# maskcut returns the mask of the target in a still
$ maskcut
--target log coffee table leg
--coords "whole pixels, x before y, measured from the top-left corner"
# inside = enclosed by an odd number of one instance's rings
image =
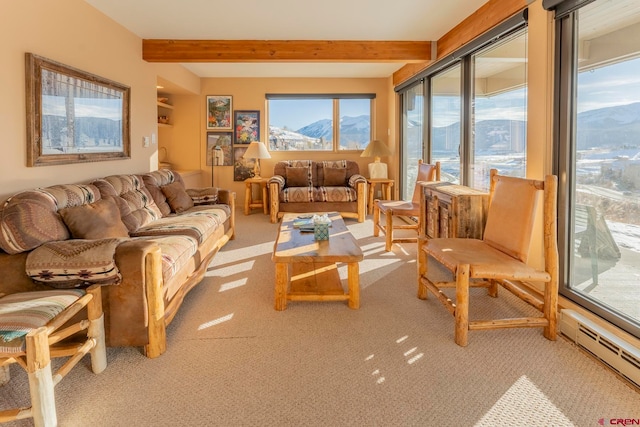
[[[349,308],[354,309],[359,309],[360,305],[360,299],[359,276],[359,262],[353,262],[348,264],[348,283],[349,299],[348,304]]]
[[[281,311],[286,309],[287,303],[287,288],[289,279],[288,274],[288,263],[275,263],[275,310]]]

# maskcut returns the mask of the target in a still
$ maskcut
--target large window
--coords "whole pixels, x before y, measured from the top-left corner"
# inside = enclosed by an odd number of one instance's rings
[[[372,138],[372,124],[371,120],[373,108],[374,96],[367,94],[362,95],[267,95],[269,132],[269,150],[274,151],[322,151],[363,150]]]
[[[496,168],[501,174],[524,177],[526,172],[527,76],[527,39],[526,12],[512,18],[425,70],[419,87],[400,88],[400,92],[405,99],[412,99],[412,92],[426,93],[425,111],[416,111],[412,102],[404,102],[402,116],[416,123],[424,123],[427,130],[419,135],[427,139],[420,146],[425,148],[420,157],[433,163],[441,162],[441,179],[488,191],[490,169]],[[409,186],[412,172],[410,162],[402,168],[403,178]],[[411,151],[416,142],[403,137],[402,149]],[[424,115],[419,120],[415,117],[418,113]]]
[[[526,106],[527,84],[526,66],[527,60],[527,30],[522,30],[472,55],[471,60],[473,76],[473,94],[471,120],[472,132],[469,139],[469,163],[470,169],[468,186],[489,191],[490,169],[495,168],[500,174],[522,177],[526,177],[526,130],[527,110]]]
[[[556,101],[559,108],[556,123],[558,161],[557,168],[560,176],[566,177],[567,188],[563,188],[560,195],[561,265],[563,282],[561,293],[639,337],[640,335],[640,74],[640,9],[637,1],[621,0],[596,0],[578,9],[578,2],[565,2],[556,12],[558,23],[558,64],[557,71],[560,90]]]
[[[461,66],[459,63],[446,70],[437,74],[431,80],[431,154],[432,162],[441,162],[441,180],[460,183],[461,173],[461,158],[460,153],[462,141],[461,127],[462,117]]]
[[[423,158],[424,107],[424,96],[422,84],[416,84],[403,94],[403,110],[404,112],[402,122],[402,159],[401,164],[403,172],[401,186],[400,186],[402,198],[409,201],[412,197],[418,172],[418,161]]]

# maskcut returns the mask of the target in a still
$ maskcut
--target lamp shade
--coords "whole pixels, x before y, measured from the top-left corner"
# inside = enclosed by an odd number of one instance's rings
[[[392,154],[390,149],[380,140],[372,140],[368,145],[366,149],[362,152],[361,157],[375,157],[379,162],[379,158],[383,156],[388,156]]]
[[[251,142],[244,155],[245,158],[264,159],[271,157],[263,142],[256,141]]]

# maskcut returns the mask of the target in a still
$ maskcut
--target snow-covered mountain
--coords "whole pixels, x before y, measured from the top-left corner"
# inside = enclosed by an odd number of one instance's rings
[[[307,125],[295,131],[279,128],[271,125],[269,130],[270,146],[279,150],[296,149],[332,149],[333,129],[331,119],[322,119]],[[341,139],[341,145],[343,149],[363,149],[370,140],[370,119],[369,115],[363,115],[354,117],[345,116],[341,120],[340,133]]]

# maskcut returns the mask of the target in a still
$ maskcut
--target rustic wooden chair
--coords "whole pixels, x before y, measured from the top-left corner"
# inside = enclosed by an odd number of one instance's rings
[[[420,239],[418,246],[418,298],[426,299],[430,290],[455,317],[455,342],[462,347],[467,345],[469,330],[524,327],[544,327],[544,337],[550,340],[556,340],[557,319],[558,265],[556,213],[557,177],[550,175],[543,181],[502,176],[498,175],[496,170],[491,170],[491,180],[489,210],[482,240],[457,238]],[[469,287],[487,287],[489,296],[497,297],[498,284],[542,312],[542,317],[530,317],[469,321]],[[539,192],[543,193],[544,270],[535,269],[527,264],[529,248],[533,231]],[[430,257],[453,275],[453,281],[436,282],[428,277],[427,264]],[[544,294],[542,300],[526,289],[522,282],[536,282],[544,284]],[[445,294],[441,288],[455,288],[455,301]]]
[[[374,204],[373,221],[373,234],[376,238],[381,231],[385,236],[385,251],[390,251],[394,242],[412,242],[417,241],[417,237],[410,237],[394,238],[393,230],[402,229],[412,229],[418,232],[420,228],[420,201],[422,189],[420,182],[436,181],[440,181],[440,163],[432,164],[427,164],[419,160],[418,167],[418,173],[414,190],[412,200],[408,201],[398,200],[375,200]],[[393,216],[416,217],[416,223],[394,223]],[[385,214],[385,224],[380,223],[380,214]]]
[[[17,363],[27,372],[31,399],[31,407],[4,410],[0,412],[0,423],[27,418],[33,418],[35,426],[57,426],[57,421],[54,388],[71,369],[90,351],[92,370],[95,374],[102,372],[107,365],[103,316],[100,286],[93,285],[85,291],[81,289],[66,289],[26,292],[8,295],[0,298],[0,370],[4,370],[4,382],[9,382],[8,365]],[[88,318],[69,325],[68,322],[86,306]],[[68,358],[52,375],[51,358],[66,357]],[[77,335],[87,329],[86,335],[78,342]]]

